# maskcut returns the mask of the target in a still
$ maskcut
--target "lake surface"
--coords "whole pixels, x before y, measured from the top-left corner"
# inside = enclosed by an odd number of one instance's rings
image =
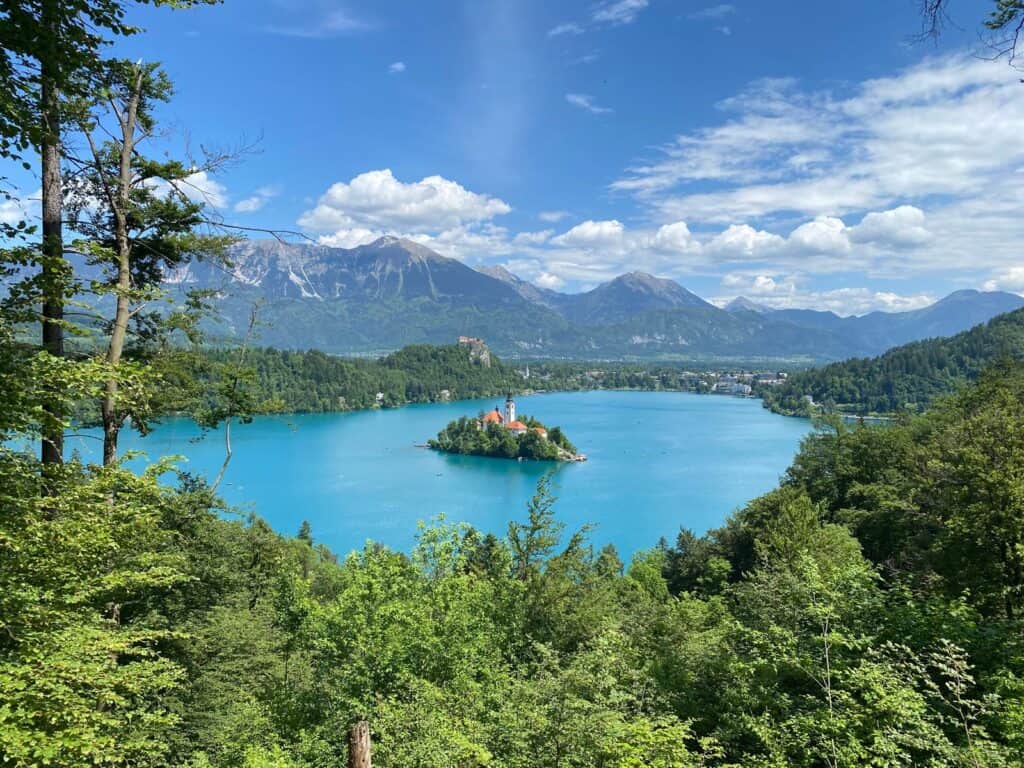
[[[371,539],[402,550],[410,548],[419,522],[443,513],[449,521],[467,522],[484,531],[504,533],[509,519],[522,519],[539,476],[552,470],[558,517],[571,529],[591,523],[595,545],[613,542],[624,557],[655,544],[661,536],[673,540],[681,525],[700,533],[723,522],[731,511],[774,487],[810,428],[808,421],[772,415],[756,400],[679,393],[598,391],[533,395],[516,399],[519,413],[534,416],[550,426],[559,425],[589,459],[587,463],[557,464],[447,455],[414,446],[435,435],[449,420],[493,408],[497,401],[466,401],[351,413],[267,417],[233,428],[234,455],[220,490],[228,502],[259,514],[281,533],[295,534],[303,520],[309,520],[316,540],[343,554]],[[145,438],[124,432],[122,448],[143,450],[152,458],[175,454],[188,456],[183,468],[213,479],[223,459],[223,434],[217,431],[194,443],[198,430],[187,420],[172,420]],[[70,442],[91,456],[98,453],[95,439]]]

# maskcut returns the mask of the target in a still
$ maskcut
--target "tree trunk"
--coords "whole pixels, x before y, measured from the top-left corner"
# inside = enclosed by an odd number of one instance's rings
[[[40,56],[41,78],[41,112],[44,128],[41,150],[42,168],[42,249],[43,253],[42,342],[44,350],[53,356],[62,357],[64,353],[63,308],[64,296],[62,221],[61,127],[58,74],[55,70],[53,60],[60,33],[60,0],[47,0],[43,5],[41,18],[48,49]],[[64,437],[60,423],[63,417],[60,406],[52,402],[43,402],[43,408],[49,419],[42,429],[41,461],[45,464],[58,464],[62,462]]]
[[[127,293],[130,287],[130,274],[127,250],[127,240],[123,252],[120,241],[118,245],[119,255],[116,309],[114,323],[106,358],[107,363],[113,368],[105,385],[104,394],[101,405],[101,410],[104,432],[103,457],[104,466],[115,463],[117,458],[117,444],[122,419],[117,410],[117,400],[118,384],[116,369],[122,356],[130,311]]]
[[[371,768],[371,739],[368,721],[360,721],[350,726],[348,737],[349,747],[348,768]]]
[[[104,431],[104,465],[115,464],[117,457],[117,443],[123,416],[117,411],[117,395],[118,389],[117,368],[122,358],[130,314],[129,292],[131,288],[131,244],[129,236],[128,221],[132,180],[132,160],[135,147],[136,123],[143,82],[143,74],[140,68],[133,84],[126,115],[120,119],[122,132],[116,195],[111,195],[111,203],[114,213],[117,268],[116,289],[116,309],[106,359],[111,371],[105,386],[101,409]],[[102,174],[102,164],[97,154],[97,166]]]

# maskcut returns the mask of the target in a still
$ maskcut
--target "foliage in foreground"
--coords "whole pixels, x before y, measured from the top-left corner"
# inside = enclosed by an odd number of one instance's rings
[[[626,568],[611,547],[594,552],[583,532],[564,536],[546,482],[530,503],[527,518],[500,537],[441,522],[424,527],[409,555],[370,545],[339,560],[313,540],[307,525],[294,540],[277,535],[258,519],[226,519],[203,483],[185,475],[174,490],[156,483],[159,466],[139,477],[120,468],[67,465],[46,483],[61,492],[47,495],[34,460],[5,451],[0,458],[0,620],[0,765],[325,767],[345,764],[345,728],[356,719],[370,719],[380,766],[926,766],[1017,766],[1024,757],[1024,658],[1021,621],[1024,508],[1024,372],[1017,368],[993,372],[971,391],[927,416],[888,429],[829,427],[809,438],[781,486],[737,513],[722,529],[638,553]]]

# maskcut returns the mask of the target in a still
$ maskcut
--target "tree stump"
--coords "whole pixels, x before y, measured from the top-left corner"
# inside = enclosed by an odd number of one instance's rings
[[[368,721],[360,721],[350,726],[348,737],[349,752],[348,757],[348,768],[371,768],[371,739]]]

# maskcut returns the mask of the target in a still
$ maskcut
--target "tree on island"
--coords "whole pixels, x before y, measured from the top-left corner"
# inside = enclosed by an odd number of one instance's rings
[[[525,416],[520,419],[528,427],[525,431],[517,433],[500,424],[484,422],[482,412],[478,418],[463,417],[450,423],[438,433],[437,438],[427,441],[431,448],[449,453],[511,459],[516,458],[553,461],[574,459],[577,455],[576,448],[566,437],[558,426],[548,430],[538,420]]]

